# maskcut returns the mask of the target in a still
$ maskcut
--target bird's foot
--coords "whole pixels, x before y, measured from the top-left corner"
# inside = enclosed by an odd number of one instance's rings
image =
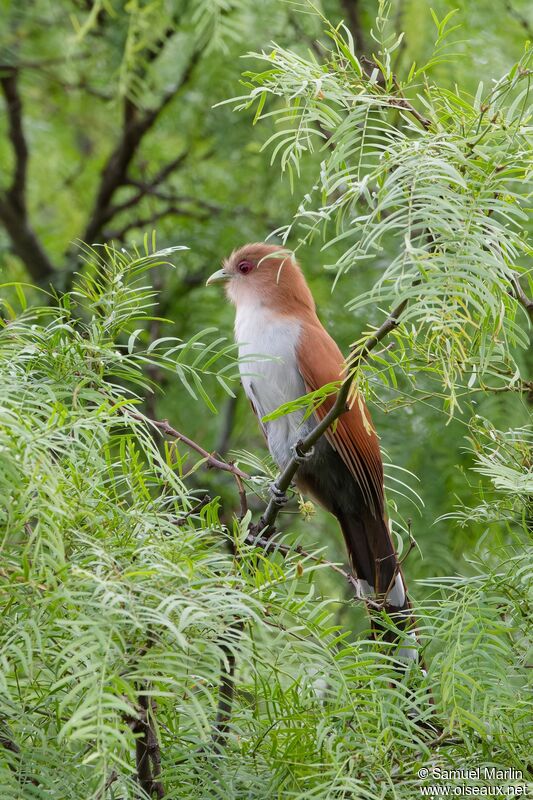
[[[299,452],[298,447],[298,442],[290,447],[290,451],[294,460],[299,464],[303,463],[313,456],[314,452],[314,447],[311,447],[307,452],[303,453]]]
[[[285,492],[279,489],[276,483],[272,483],[269,487],[270,492],[273,498],[275,504],[281,507],[287,503],[289,498],[287,496]]]

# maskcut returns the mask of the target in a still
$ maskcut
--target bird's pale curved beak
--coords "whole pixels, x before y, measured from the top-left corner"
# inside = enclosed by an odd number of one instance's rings
[[[216,283],[223,282],[229,280],[231,277],[230,273],[226,272],[224,269],[220,269],[212,274],[206,281],[206,286]]]

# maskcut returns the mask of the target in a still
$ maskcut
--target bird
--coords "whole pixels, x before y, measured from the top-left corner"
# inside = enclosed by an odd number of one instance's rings
[[[234,250],[219,269],[208,278],[207,285],[224,282],[227,296],[235,307],[235,339],[238,347],[241,382],[264,435],[271,456],[281,471],[294,456],[296,443],[308,434],[334,403],[331,396],[310,415],[301,407],[268,421],[263,420],[282,406],[332,383],[338,385],[346,374],[346,362],[338,346],[319,320],[314,300],[299,263],[291,252],[273,244],[251,243]],[[363,398],[358,393],[357,398],[299,462],[295,478],[296,487],[338,519],[360,595],[366,602],[370,616],[372,635],[395,646],[395,657],[405,664],[417,659],[417,640],[411,606],[399,559],[392,540],[385,505],[383,467],[379,439]],[[374,609],[380,606],[401,632],[400,638]],[[272,490],[276,499],[275,483]]]

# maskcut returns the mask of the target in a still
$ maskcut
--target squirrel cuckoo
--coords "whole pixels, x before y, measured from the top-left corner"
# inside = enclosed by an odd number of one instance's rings
[[[330,398],[304,421],[305,410],[298,410],[264,423],[261,419],[284,404],[342,378],[345,365],[341,351],[318,319],[313,298],[299,265],[293,257],[275,246],[255,242],[236,250],[208,280],[207,285],[225,281],[228,296],[236,308],[235,335],[241,357],[246,357],[240,367],[243,387],[264,434],[271,454],[281,470],[294,455],[292,447],[308,433],[333,402]],[[295,480],[296,486],[337,518],[343,533],[349,556],[363,595],[381,603],[399,628],[412,627],[410,605],[385,513],[382,458],[378,441],[368,410],[360,399],[329,428],[299,465]],[[415,635],[411,632],[396,654],[403,659],[416,659],[416,649],[412,646]],[[379,627],[373,619],[374,634]]]

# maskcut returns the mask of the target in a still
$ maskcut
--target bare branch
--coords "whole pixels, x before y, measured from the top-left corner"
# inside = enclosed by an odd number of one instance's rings
[[[8,758],[7,763],[10,769],[25,780],[27,780],[35,786],[39,786],[39,781],[33,777],[26,777],[24,767],[21,758],[21,752],[20,748],[13,738],[10,727],[4,718],[0,718],[0,747],[12,754],[16,758]]]
[[[192,509],[184,514],[180,517],[172,519],[172,523],[178,526],[184,525],[187,520],[193,515],[198,513],[207,505],[211,502],[211,497],[206,494]]]
[[[387,104],[391,106],[400,108],[406,111],[414,117],[422,126],[425,130],[429,130],[432,126],[432,121],[423,115],[406,99],[402,97],[387,97],[386,100]]]
[[[3,224],[9,236],[13,249],[22,261],[31,277],[38,283],[42,283],[53,276],[56,272],[38,237],[25,216],[19,216],[16,211],[5,199],[0,196],[0,220]]]
[[[157,189],[158,185],[166,179],[175,169],[179,168],[189,155],[191,150],[187,150],[167,164],[147,183],[127,177],[125,185],[136,187],[139,191],[126,200],[121,203],[112,205],[109,210],[110,214],[109,219],[118,214],[134,206],[146,195],[154,195],[159,197]],[[162,199],[171,199],[166,196]]]
[[[533,300],[527,296],[522,287],[519,281],[519,275],[515,273],[513,283],[513,293],[517,301],[523,306],[527,313],[531,322],[533,322]]]
[[[33,279],[40,282],[54,274],[54,268],[40,241],[27,220],[26,189],[29,151],[23,128],[23,107],[18,85],[18,68],[3,65],[0,69],[0,85],[6,104],[9,137],[14,155],[14,169],[10,186],[0,198],[0,220],[6,229],[14,250],[25,265]]]
[[[22,102],[18,87],[18,73],[15,67],[1,67],[0,85],[6,102],[9,136],[14,153],[15,163],[11,186],[6,193],[6,197],[20,216],[26,216],[26,204],[25,199],[27,168],[29,154],[22,121]]]
[[[119,241],[123,240],[127,233],[132,230],[140,228],[145,228],[166,217],[171,216],[179,216],[203,220],[209,219],[209,215],[205,212],[197,211],[172,204],[147,216],[134,219],[126,223],[120,228],[113,230],[104,232],[104,238],[109,241],[114,240]]]
[[[154,795],[158,798],[163,798],[165,793],[161,778],[160,748],[155,728],[154,712],[155,704],[145,695],[141,694],[139,698],[139,717],[134,731],[137,735],[136,742],[136,757],[137,779],[144,792],[149,796]]]
[[[242,520],[248,511],[247,497],[244,485],[242,479],[238,475],[234,475],[237,485],[240,502],[240,508],[239,519]]]
[[[235,476],[242,479],[246,479],[250,477],[248,474],[240,470],[233,464],[222,461],[211,454],[198,444],[188,437],[178,431],[169,424],[168,420],[159,421],[151,419],[123,407],[121,411],[124,415],[153,426],[157,428],[164,434],[170,436],[183,442],[186,446],[200,454],[205,460],[208,467],[228,472]]]
[[[123,112],[123,125],[121,138],[108,158],[101,174],[100,184],[89,220],[82,238],[86,242],[91,243],[97,238],[105,224],[113,217],[115,212],[112,200],[115,193],[119,188],[129,183],[128,171],[144,137],[151,129],[163,111],[188,82],[200,58],[200,50],[195,50],[178,82],[165,93],[156,107],[142,113],[137,109],[131,100],[126,99]]]
[[[147,188],[149,192],[150,187],[156,187],[166,180],[171,174],[183,164],[190,155],[191,151],[187,149],[162,167],[150,181],[147,185],[132,179],[128,181],[130,183],[144,190]]]
[[[386,105],[403,109],[414,117],[426,131],[432,127],[432,121],[423,115],[404,97],[395,77],[393,75],[393,83],[398,94],[397,96],[387,93],[383,95],[378,94],[375,96],[382,100]],[[360,60],[363,68],[368,77],[372,76],[373,71],[377,71],[377,81],[376,86],[378,89],[385,90],[385,79],[378,65],[371,59],[362,56]]]

